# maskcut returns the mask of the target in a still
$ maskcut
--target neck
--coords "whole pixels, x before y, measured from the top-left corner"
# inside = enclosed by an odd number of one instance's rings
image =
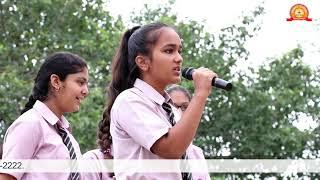
[[[146,77],[142,79],[144,81],[154,88],[157,92],[164,96],[165,92],[165,89],[166,85],[164,85],[157,81],[155,81],[149,78]]]
[[[63,114],[62,112],[57,105],[57,103],[53,100],[49,98],[49,99],[44,101],[43,103],[46,104],[49,109],[50,109],[60,120]]]

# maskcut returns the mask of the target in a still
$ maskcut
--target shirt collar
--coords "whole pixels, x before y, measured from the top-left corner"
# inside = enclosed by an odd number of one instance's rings
[[[150,85],[144,81],[138,78],[137,78],[134,84],[134,87],[138,88],[141,91],[150,99],[161,106],[164,102],[171,103],[171,99],[167,92],[166,91],[163,97],[159,92],[158,92]]]
[[[59,119],[44,103],[38,100],[37,100],[34,105],[33,108],[34,109],[50,124],[53,126],[58,123],[61,126],[67,129],[68,127],[69,129],[69,123],[64,116],[61,117],[61,121],[59,121]]]

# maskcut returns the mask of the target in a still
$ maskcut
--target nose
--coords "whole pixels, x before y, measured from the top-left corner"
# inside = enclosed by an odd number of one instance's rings
[[[175,59],[175,60],[177,63],[181,63],[183,60],[183,58],[181,54],[179,53],[177,53],[177,55]]]
[[[88,85],[85,85],[82,91],[82,93],[84,94],[85,98],[89,93]]]

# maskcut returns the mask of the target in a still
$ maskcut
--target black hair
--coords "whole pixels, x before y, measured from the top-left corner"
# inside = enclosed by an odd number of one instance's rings
[[[22,114],[32,108],[37,100],[42,101],[46,100],[48,97],[50,77],[53,74],[57,75],[61,81],[64,81],[68,75],[80,72],[85,68],[87,68],[87,64],[83,58],[75,54],[68,52],[56,52],[46,58],[44,62],[41,66],[34,81],[34,86],[28,102],[26,103],[25,108],[21,111],[21,115]]]
[[[179,85],[174,84],[174,85],[169,86],[166,91],[169,95],[170,95],[172,92],[177,91],[184,93],[184,94],[188,99],[190,102],[192,97],[189,91],[185,88]]]
[[[149,56],[151,60],[153,46],[157,43],[160,35],[161,29],[167,27],[171,28],[175,30],[174,28],[168,25],[161,23],[153,23],[147,25],[134,27],[126,31],[123,35],[121,43],[119,48],[113,60],[112,67],[112,79],[110,84],[108,88],[108,96],[105,109],[103,113],[103,118],[99,123],[98,140],[98,144],[103,153],[104,152],[110,150],[112,142],[110,131],[110,112],[114,102],[117,96],[123,91],[132,87],[136,79],[142,76],[138,67],[135,62],[135,58],[136,58],[138,54]]]

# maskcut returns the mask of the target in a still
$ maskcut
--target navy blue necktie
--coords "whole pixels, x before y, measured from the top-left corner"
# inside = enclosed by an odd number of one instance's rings
[[[169,121],[172,126],[174,126],[176,123],[174,119],[174,115],[171,107],[168,103],[164,102],[162,105],[162,107],[166,112],[169,118]],[[190,172],[183,172],[181,173],[182,175],[182,179],[185,180],[192,180],[192,173]],[[187,160],[188,158],[186,153],[184,153],[181,158],[182,159]],[[188,166],[186,169],[190,169]]]

